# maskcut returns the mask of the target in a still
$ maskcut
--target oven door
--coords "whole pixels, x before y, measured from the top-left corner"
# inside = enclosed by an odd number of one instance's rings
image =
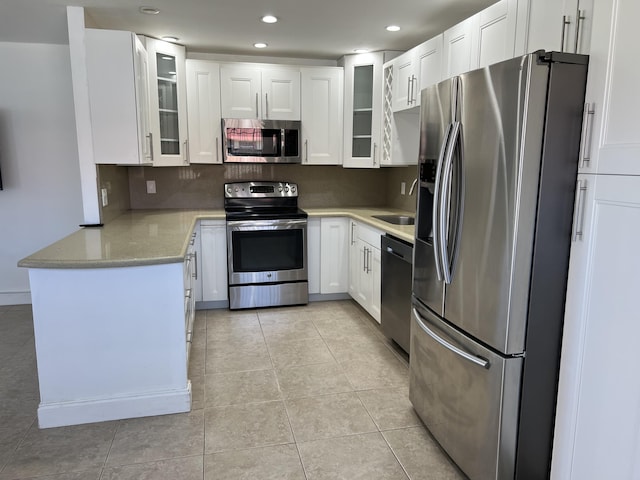
[[[228,267],[229,285],[239,285],[306,281],[308,276],[307,271],[307,219],[279,219],[277,220],[244,220],[227,222]]]

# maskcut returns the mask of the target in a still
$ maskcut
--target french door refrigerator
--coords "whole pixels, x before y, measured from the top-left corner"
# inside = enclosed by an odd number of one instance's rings
[[[419,172],[420,177],[414,257],[410,371],[410,399],[424,423],[443,448],[471,480],[498,479],[541,479],[549,476],[567,272],[588,56],[540,51],[454,77],[422,91]]]

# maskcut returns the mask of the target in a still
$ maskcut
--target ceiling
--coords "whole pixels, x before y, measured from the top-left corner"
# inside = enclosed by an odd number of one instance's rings
[[[191,52],[208,52],[213,53],[335,60],[360,48],[375,50],[407,50],[491,4],[497,0],[196,0],[0,0],[0,41],[67,44],[66,17],[65,5],[71,3],[85,8],[87,26],[133,31],[155,37],[174,36]],[[144,15],[139,12],[140,6],[153,6],[160,10],[159,15]],[[279,22],[271,25],[262,23],[259,19],[267,13],[279,17]],[[400,26],[400,32],[387,32],[384,27],[393,24]],[[252,46],[257,42],[267,42],[268,48],[259,50]]]

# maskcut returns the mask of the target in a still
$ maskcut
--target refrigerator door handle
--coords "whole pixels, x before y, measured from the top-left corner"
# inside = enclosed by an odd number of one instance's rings
[[[441,202],[442,179],[444,158],[445,158],[450,135],[453,124],[449,124],[445,131],[440,149],[438,161],[435,181],[433,205],[433,217],[432,221],[433,239],[433,245],[437,277],[439,281],[443,280],[442,266],[444,262],[440,259],[439,230],[439,221],[441,210],[440,204]]]
[[[447,152],[442,183],[442,195],[446,197],[446,201],[440,202],[441,213],[439,217],[440,252],[442,264],[443,276],[446,284],[451,284],[452,279],[453,261],[450,257],[447,244],[448,240],[447,236],[449,224],[449,217],[451,201],[451,182],[453,171],[453,157],[460,138],[461,128],[461,123],[457,121],[452,124],[452,131],[447,148]],[[459,219],[456,213],[456,224],[455,239],[458,235],[458,228],[457,223]]]
[[[413,314],[420,328],[435,341],[447,349],[455,353],[465,359],[483,368],[488,369],[490,368],[490,362],[480,357],[471,354],[457,347],[439,336],[429,328],[415,308],[412,308]]]

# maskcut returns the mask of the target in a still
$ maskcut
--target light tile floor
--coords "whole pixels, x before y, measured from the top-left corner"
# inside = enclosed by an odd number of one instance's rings
[[[189,413],[39,430],[35,416],[39,398],[31,310],[29,305],[0,307],[0,480],[21,479],[60,480],[171,480],[264,479],[293,480],[464,479],[438,447],[415,414],[408,399],[408,362],[381,333],[370,317],[352,301],[311,303],[307,306],[245,311],[212,310],[196,312],[196,332],[189,369],[193,387],[193,410]]]

